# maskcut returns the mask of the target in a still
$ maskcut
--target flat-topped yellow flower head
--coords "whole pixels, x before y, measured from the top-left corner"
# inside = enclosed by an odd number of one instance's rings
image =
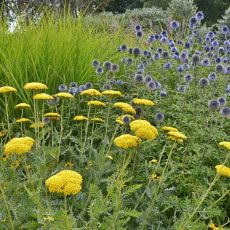
[[[88,120],[88,118],[84,116],[80,115],[78,115],[74,117],[74,120],[77,121],[84,121]]]
[[[66,99],[64,98],[69,99],[67,98],[72,99],[75,97],[71,94],[66,92],[60,92],[55,95],[56,96],[64,99]]]
[[[102,95],[113,97],[121,97],[122,95],[123,94],[119,91],[111,90],[106,90],[102,92]]]
[[[229,150],[230,150],[230,142],[224,141],[222,142],[220,142],[219,145],[220,146],[225,148]]]
[[[24,85],[24,89],[29,90],[39,90],[48,89],[48,88],[45,84],[37,82],[32,82],[28,83]]]
[[[134,148],[138,147],[139,142],[140,144],[140,139],[136,136],[135,136],[128,134],[124,134],[114,139],[114,142],[116,146],[123,149]]]
[[[131,114],[134,115],[136,114],[136,111],[135,110],[130,104],[122,102],[117,102],[112,105],[116,108],[120,109],[125,113]]]
[[[164,126],[160,129],[167,132],[172,131],[178,131],[178,129],[174,127],[168,126]]]
[[[20,119],[16,119],[16,123],[22,123],[31,122],[31,120],[27,118],[18,118]]]
[[[182,133],[178,131],[171,131],[167,133],[167,135],[177,138],[185,140],[187,140],[187,136]]]
[[[0,87],[0,93],[4,94],[16,92],[18,91],[13,87],[9,86],[2,86],[4,87]]]
[[[39,122],[31,124],[30,128],[34,128],[34,129],[38,128],[42,128],[46,125],[45,124],[44,122]]]
[[[15,108],[16,109],[24,109],[31,108],[31,105],[30,105],[26,103],[20,103],[16,105]]]
[[[156,104],[154,102],[148,99],[142,99],[136,98],[132,100],[132,103],[136,105],[153,106]]]
[[[229,177],[230,179],[230,168],[223,165],[219,165],[215,166],[216,169],[218,174],[223,175],[221,176]]]
[[[51,95],[44,93],[38,93],[40,94],[35,94],[33,97],[34,100],[53,100],[53,97]]]
[[[86,104],[89,106],[103,107],[107,106],[106,105],[105,103],[100,101],[94,100],[95,101],[90,101]]]
[[[99,118],[94,117],[96,118],[91,118],[90,121],[97,123],[103,123],[105,121],[103,119]]]
[[[82,91],[80,95],[89,96],[102,96],[102,93],[95,89],[88,89],[83,91]]]
[[[54,118],[52,117],[59,118],[62,116],[58,113],[50,112],[43,115],[45,116],[43,117]]]

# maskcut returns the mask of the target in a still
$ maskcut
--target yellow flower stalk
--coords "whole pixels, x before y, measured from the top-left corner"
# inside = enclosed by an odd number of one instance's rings
[[[24,85],[24,89],[29,90],[39,90],[48,89],[48,88],[45,84],[37,82],[30,82],[32,83],[28,83]]]
[[[133,104],[138,105],[150,106],[154,106],[156,104],[152,101],[147,99],[142,99],[136,98],[132,100]]]

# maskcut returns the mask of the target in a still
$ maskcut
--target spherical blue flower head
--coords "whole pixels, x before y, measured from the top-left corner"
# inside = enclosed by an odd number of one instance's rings
[[[185,44],[185,48],[188,49],[191,47],[190,43],[188,42],[186,43]]]
[[[128,117],[130,116],[124,116],[122,120],[127,126],[131,121],[132,120]]]
[[[188,83],[192,82],[193,78],[194,77],[190,74],[186,74],[184,77],[184,81],[187,83]]]
[[[72,87],[77,88],[78,86],[79,85],[75,82],[71,82],[69,85],[69,87]]]
[[[216,73],[213,72],[209,74],[208,77],[209,81],[212,82],[216,81],[217,80],[217,76]]]
[[[75,96],[76,92],[75,88],[71,87],[68,91],[68,93],[69,93],[74,96]]]
[[[210,63],[209,59],[206,58],[202,60],[202,65],[206,67],[210,66]]]
[[[208,102],[208,107],[211,111],[215,111],[219,109],[220,105],[219,101],[215,99],[213,99]]]
[[[157,41],[160,37],[160,35],[159,34],[155,34],[154,36]]]
[[[103,63],[103,67],[107,70],[110,70],[112,66],[112,63],[110,61],[106,61]]]
[[[92,65],[95,69],[96,68],[100,65],[100,62],[99,61],[95,59],[95,60],[92,61]]]
[[[202,41],[202,37],[199,36],[198,39],[198,43],[200,43],[201,45]]]
[[[183,66],[181,65],[177,67],[177,70],[180,74],[183,70]]]
[[[178,45],[182,45],[183,43],[183,41],[182,40],[178,40],[177,44],[178,42]]]
[[[139,115],[140,116],[142,112],[142,111],[141,107],[138,107],[134,110],[136,111],[136,115]]]
[[[151,52],[149,50],[145,50],[144,52],[143,50],[143,56],[147,57],[151,56]]]
[[[123,52],[127,51],[128,48],[126,44],[122,44],[121,46],[120,44],[120,50]]]
[[[198,11],[196,14],[196,18],[200,21],[204,19],[204,15],[202,11]]]
[[[85,90],[86,90],[86,86],[85,85],[81,85],[78,87],[81,92]]]
[[[156,85],[154,81],[151,81],[147,83],[147,87],[151,90],[156,90]]]
[[[143,63],[144,67],[148,66],[149,62],[146,60],[144,60]]]
[[[188,54],[186,52],[182,52],[180,56],[182,60],[187,59],[188,58]]]
[[[216,40],[215,40],[211,42],[212,46],[216,47],[219,46],[219,42]]]
[[[138,83],[143,83],[144,79],[144,76],[141,74],[136,74],[134,77],[134,81]]]
[[[155,36],[154,35],[150,35],[148,38],[148,43],[153,43],[151,42],[155,41]]]
[[[226,55],[223,59],[223,63],[229,63],[229,59]]]
[[[210,58],[212,58],[214,54],[212,53],[214,52],[208,52],[207,56]]]
[[[112,88],[112,87],[109,83],[105,83],[103,86],[103,89],[106,90],[111,90]]]
[[[161,43],[167,43],[167,37],[162,37],[161,39]]]
[[[221,63],[222,59],[219,57],[218,56],[215,60],[215,63]]]
[[[48,105],[51,106],[55,106],[59,104],[60,98],[54,95],[53,94],[53,99],[49,100],[47,100]]]
[[[229,46],[230,44],[230,40],[225,40],[224,43],[225,46]]]
[[[139,64],[138,66],[138,70],[144,70],[145,68],[144,64]]]
[[[154,58],[156,59],[160,59],[160,53],[156,52],[155,54],[154,52]]]
[[[59,91],[62,92],[67,92],[68,88],[65,84],[61,84],[58,88]]]
[[[111,69],[110,68],[111,72],[115,73],[119,71],[119,65],[115,64],[112,64]]]
[[[102,67],[99,66],[96,70],[96,74],[99,75],[103,74],[104,71]]]
[[[224,107],[220,110],[220,114],[225,117],[230,118],[230,107],[226,107],[228,106]]]
[[[177,53],[177,48],[176,47],[172,47],[171,50],[171,52],[175,53],[176,51]]]
[[[157,52],[161,54],[163,51],[163,49],[162,48],[158,48],[157,51]]]
[[[121,86],[125,83],[121,80],[117,80],[116,84],[119,86]]]
[[[168,36],[168,32],[165,30],[164,29],[161,33],[161,35],[166,36]]]
[[[158,81],[154,81],[156,86],[156,89],[160,89],[161,87],[161,83]]]
[[[224,35],[225,33],[225,35],[229,33],[229,29],[227,25],[224,25],[221,30]]]
[[[225,69],[225,74],[230,74],[230,66],[227,66]]]
[[[141,55],[141,51],[140,48],[136,47],[135,48],[134,47],[132,51],[134,55],[134,56],[138,56]]]
[[[225,51],[224,47],[219,47],[218,51],[221,53],[224,53],[224,49]]]
[[[162,98],[167,96],[167,92],[165,90],[161,90],[160,93],[160,97],[162,97]]]
[[[192,57],[192,63],[193,65],[197,65],[199,63],[200,59],[200,57],[199,56],[194,54]]]
[[[158,112],[157,114],[156,112],[155,119],[157,122],[162,122],[163,121],[165,116],[164,115],[162,112]]]
[[[165,63],[163,66],[165,69],[170,69],[172,67],[172,63],[170,62]]]
[[[152,76],[150,75],[146,75],[145,78],[145,82],[147,83],[153,81]]]
[[[220,106],[225,106],[227,102],[226,98],[224,97],[219,97],[218,100],[220,104]]]
[[[135,27],[136,32],[137,31],[140,31],[142,29],[141,25],[137,24]]]
[[[85,85],[86,89],[90,89],[93,88],[93,84],[91,82],[87,82]]]
[[[167,51],[163,51],[162,56],[164,59],[170,58],[169,57],[169,53]]]
[[[45,117],[44,116],[43,121],[45,124],[49,124],[50,122],[50,118],[49,117]]]
[[[140,30],[136,32],[136,37],[138,38],[142,38],[143,34],[144,33]]]
[[[211,49],[211,47],[207,46],[204,48],[206,52],[209,52]]]
[[[187,87],[184,85],[180,85],[177,87],[177,91],[180,93],[182,93],[186,92]]]
[[[133,59],[131,58],[125,58],[125,64],[127,65],[131,65],[133,61]]]
[[[182,64],[183,70],[189,70],[190,67],[189,66],[187,63],[183,63],[185,64]]]
[[[174,54],[172,57],[173,57],[173,59],[177,60],[181,60],[180,59],[179,55]]]
[[[128,51],[129,54],[133,54],[133,48],[129,48]]]
[[[189,21],[189,24],[193,25],[193,26],[197,24],[198,22],[197,18],[195,17],[191,17]]]
[[[179,22],[175,20],[170,23],[170,27],[174,30],[178,29],[180,24],[179,23]]]
[[[216,72],[220,73],[224,73],[224,69],[225,70],[223,65],[222,64],[218,64],[217,66],[216,64]]]
[[[204,88],[208,86],[209,86],[209,79],[207,78],[201,78],[199,81],[199,85]]]
[[[207,37],[211,39],[213,39],[215,35],[213,31],[209,31],[206,36]]]

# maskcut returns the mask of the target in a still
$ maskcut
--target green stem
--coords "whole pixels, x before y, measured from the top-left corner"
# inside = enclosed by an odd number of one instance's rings
[[[10,139],[11,133],[10,126],[9,115],[8,100],[6,95],[4,95],[5,104],[6,112],[6,121],[7,123],[8,135]]]

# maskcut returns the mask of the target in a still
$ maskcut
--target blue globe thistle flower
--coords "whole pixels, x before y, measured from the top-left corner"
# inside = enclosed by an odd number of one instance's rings
[[[170,23],[170,27],[174,30],[178,29],[180,24],[179,23],[179,22],[175,20]]]
[[[144,52],[143,50],[143,56],[147,57],[151,56],[151,52],[149,50],[145,50]]]
[[[220,104],[220,106],[225,106],[227,102],[226,98],[224,97],[219,97],[218,100]]]
[[[161,43],[167,43],[167,37],[163,37],[159,40],[161,40]]]
[[[186,52],[182,52],[180,56],[182,60],[187,59],[188,58],[188,54]]]
[[[155,119],[157,122],[162,122],[163,121],[165,117],[163,113],[162,112],[158,112],[157,114],[156,112]]]
[[[44,116],[43,121],[45,124],[49,124],[51,122],[49,117],[45,117]]]
[[[140,30],[136,31],[136,37],[138,38],[142,38],[143,34],[144,33]]]
[[[60,98],[54,95],[53,94],[53,99],[49,100],[47,100],[47,104],[50,106],[55,106],[59,104]]]
[[[190,74],[186,74],[184,77],[184,81],[188,83],[192,82],[193,78],[194,77]]]
[[[154,58],[156,59],[160,59],[160,53],[156,52],[155,54],[154,52]]]
[[[221,53],[224,53],[224,49],[225,51],[224,47],[219,47],[218,51]]]
[[[135,73],[138,74],[144,74],[145,70],[144,72],[144,69],[140,69]]]
[[[143,64],[145,67],[150,63],[146,60],[144,60],[143,63]]]
[[[160,37],[160,35],[159,34],[155,34],[154,36],[157,41]]]
[[[230,40],[225,40],[224,43],[224,45],[228,47],[229,45],[230,47]]]
[[[226,35],[229,33],[229,29],[227,25],[224,25],[221,30],[222,33]]]
[[[164,59],[170,58],[169,57],[169,53],[167,51],[163,51],[162,56]]]
[[[146,75],[145,78],[145,82],[147,83],[152,81],[153,80],[151,75]]]
[[[173,40],[169,40],[168,42],[170,47],[175,47],[175,44]]]
[[[168,32],[165,30],[164,29],[161,33],[161,35],[166,36],[168,36]]]
[[[119,65],[115,64],[112,64],[111,69],[110,68],[111,72],[115,73],[119,71]]]
[[[212,53],[214,52],[208,52],[207,56],[210,58],[212,58],[214,54]]]
[[[86,89],[88,89],[93,88],[93,84],[91,82],[87,82],[85,85]]]
[[[209,86],[209,79],[207,78],[201,78],[199,81],[199,85],[204,88],[208,86]]]
[[[221,108],[220,113],[221,115],[225,117],[230,118],[230,107],[226,107],[228,106]]]
[[[154,35],[150,35],[148,38],[148,43],[153,43],[151,42],[155,41],[155,36]]]
[[[183,66],[181,65],[177,67],[177,70],[180,74],[183,70]]]
[[[204,48],[206,52],[209,52],[211,49],[211,47],[207,46]]]
[[[175,54],[171,57],[176,60],[180,60],[180,59],[179,55],[178,55]]]
[[[103,86],[103,89],[106,90],[111,90],[112,88],[112,87],[109,83],[105,83]]]
[[[209,81],[212,82],[216,81],[217,80],[217,76],[216,73],[213,72],[209,74],[208,77]]]
[[[77,88],[78,86],[79,85],[75,82],[71,82],[69,85],[69,87],[72,87]]]
[[[225,63],[228,63],[229,61],[229,59],[226,55],[223,59],[224,64]]]
[[[123,52],[127,51],[128,48],[126,44],[122,44],[121,46],[120,44],[120,50]]]
[[[81,93],[83,91],[86,90],[86,86],[85,85],[81,85],[78,87]]]
[[[130,116],[124,116],[122,120],[127,126],[131,121],[132,120],[128,117]]]
[[[194,54],[192,57],[192,63],[193,65],[197,65],[199,63],[200,59],[200,57],[199,56]]]
[[[185,48],[188,49],[191,47],[190,43],[188,42],[185,43]]]
[[[160,97],[162,97],[163,98],[167,96],[167,92],[165,90],[161,90],[160,93]]]
[[[218,56],[215,60],[215,63],[221,63],[222,59],[219,57]]]
[[[163,50],[162,48],[158,48],[157,51],[158,53],[162,54]]]
[[[65,84],[61,84],[60,86],[59,84],[58,90],[61,92],[67,92],[68,88]]]
[[[154,81],[156,86],[156,89],[160,89],[161,87],[161,83],[158,81]]]
[[[141,107],[137,107],[135,110],[137,115],[138,113],[140,115],[142,112],[142,108]]]
[[[205,58],[207,59],[203,59],[202,61],[202,65],[206,67],[210,66],[210,62],[209,59]]]
[[[204,15],[202,11],[198,11],[196,14],[196,18],[200,21],[204,19]]]
[[[95,69],[96,68],[100,65],[100,62],[99,61],[95,59],[95,60],[92,61],[92,65]]]
[[[145,68],[144,64],[139,64],[137,68],[139,69],[137,70],[144,70]]]
[[[137,24],[135,27],[135,30],[138,31],[142,29],[141,25]]]
[[[230,66],[227,66],[225,69],[225,74],[230,74]]]
[[[190,67],[189,66],[187,63],[185,63],[182,65],[184,71],[185,70],[189,70]]]
[[[178,40],[177,44],[178,43],[180,45],[184,44],[183,43],[183,41],[182,40]]]
[[[116,84],[120,86],[121,86],[125,83],[121,80],[117,80]]]
[[[198,22],[196,17],[191,17],[189,21],[189,24],[193,25],[193,26],[197,24],[197,22]]]
[[[219,109],[220,105],[219,101],[215,99],[213,99],[208,102],[208,106],[211,111],[215,111]]]
[[[144,79],[144,76],[141,74],[136,74],[134,77],[134,81],[138,83],[143,83]]]
[[[218,64],[217,66],[216,64],[216,72],[220,73],[224,73],[224,69],[225,70],[223,65],[222,64]]]
[[[103,74],[104,71],[102,67],[99,66],[96,70],[96,74],[99,75]]]
[[[206,36],[208,38],[213,39],[215,35],[213,31],[209,31]]]
[[[110,70],[112,66],[112,63],[110,61],[106,61],[103,63],[103,67],[107,70]]]
[[[69,93],[74,96],[75,96],[76,92],[76,89],[73,87],[72,87],[68,90],[68,94]]]
[[[219,46],[219,42],[216,40],[215,40],[211,42],[211,45],[215,47]]]
[[[185,85],[180,85],[177,87],[177,91],[181,93],[182,93],[186,92],[187,88],[187,86]]]
[[[177,53],[177,48],[176,47],[172,47],[171,50],[171,52],[175,53],[176,51]]]
[[[170,69],[172,67],[172,63],[170,62],[165,63],[163,66],[165,69]]]
[[[136,47],[134,49],[133,47],[132,53],[135,55],[133,56],[137,56],[141,55],[141,51],[140,48]]]
[[[156,90],[156,85],[154,81],[151,81],[147,83],[147,87],[151,90]]]

